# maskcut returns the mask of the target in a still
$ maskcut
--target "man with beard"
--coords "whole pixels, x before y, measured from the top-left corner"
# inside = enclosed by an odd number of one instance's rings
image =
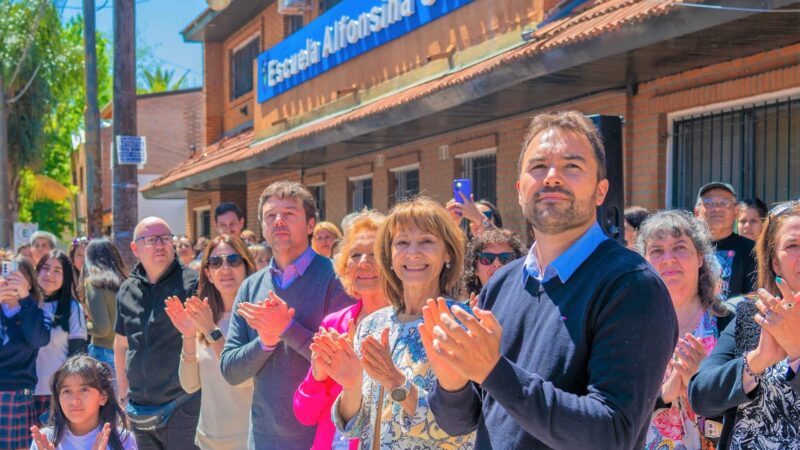
[[[736,192],[730,184],[719,182],[711,182],[701,187],[698,193],[695,214],[698,218],[706,223],[712,236],[713,242],[717,250],[717,258],[722,269],[721,275],[722,279],[721,295],[726,298],[755,291],[757,282],[756,263],[753,253],[754,242],[746,237],[733,233],[738,209]]]
[[[500,269],[482,290],[474,318],[456,305],[450,313],[443,302],[429,301],[424,310],[424,323],[419,330],[437,380],[429,400],[438,425],[450,435],[460,435],[476,430],[476,449],[568,449],[591,448],[627,449],[642,448],[648,425],[666,368],[677,341],[678,325],[670,297],[658,274],[637,254],[605,236],[596,221],[596,207],[603,203],[609,184],[605,177],[605,153],[596,128],[579,112],[537,115],[532,121],[519,159],[518,200],[537,237],[527,256]]]
[[[197,273],[181,264],[176,257],[171,228],[162,218],[149,217],[142,220],[135,228],[131,249],[140,262],[133,269],[128,279],[123,282],[117,294],[117,312],[115,328],[114,356],[120,400],[123,406],[127,403],[127,413],[131,420],[139,449],[197,449],[194,443],[200,408],[200,393],[188,394],[181,388],[178,372],[182,346],[181,336],[165,312],[165,299],[175,295],[183,301],[196,292]],[[195,339],[195,336],[183,336],[182,339]]]

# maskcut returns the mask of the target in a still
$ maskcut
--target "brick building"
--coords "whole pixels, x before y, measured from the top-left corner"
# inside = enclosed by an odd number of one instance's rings
[[[141,187],[159,178],[194,154],[203,151],[203,130],[205,126],[202,114],[203,93],[200,87],[175,91],[137,95],[137,127],[139,136],[145,136],[148,156],[147,163],[138,169],[138,182]],[[138,201],[138,214],[139,218],[154,215],[166,218],[176,234],[186,234],[185,210],[187,205],[185,191],[176,191],[153,198],[145,198],[140,193]],[[101,110],[101,120],[105,123],[101,128],[103,225],[107,235],[111,235],[112,213],[112,191],[111,156],[113,107],[110,103]],[[85,191],[86,181],[85,159],[82,145],[73,160],[73,181],[79,188],[76,211],[79,235],[86,235],[87,200]]]
[[[731,182],[746,197],[757,195],[769,203],[800,196],[800,132],[800,15],[773,13],[794,3],[789,0],[774,1],[762,11],[738,7],[744,2],[722,0],[722,8],[702,8],[696,3],[625,0],[558,2],[554,0],[338,0],[305,0],[310,9],[302,15],[280,15],[275,0],[235,2],[221,12],[207,10],[182,31],[186,40],[204,43],[205,152],[195,155],[143,188],[145,198],[187,190],[187,223],[191,235],[209,234],[206,212],[220,201],[233,200],[246,208],[248,227],[257,231],[257,197],[270,182],[281,179],[299,180],[312,187],[326,219],[335,221],[365,205],[386,211],[396,199],[421,191],[445,203],[452,195],[452,178],[472,178],[475,197],[496,201],[507,227],[523,234],[525,225],[515,193],[516,164],[529,116],[543,110],[576,109],[586,113],[624,116],[624,180],[610,180],[625,191],[626,203],[656,208],[692,206],[698,186],[713,179]]]

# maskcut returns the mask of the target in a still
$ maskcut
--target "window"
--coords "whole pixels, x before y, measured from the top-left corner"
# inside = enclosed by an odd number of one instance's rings
[[[320,0],[319,13],[320,15],[327,11],[337,4],[341,2],[341,0]]]
[[[351,210],[355,212],[360,212],[363,208],[372,209],[372,181],[371,177],[366,178],[351,179],[350,183],[351,193]]]
[[[253,62],[260,52],[259,38],[257,37],[233,51],[231,57],[231,101],[253,91]]]
[[[733,185],[741,199],[757,196],[769,204],[790,199],[796,199],[800,194],[800,182],[797,178],[800,173],[800,99],[786,99],[682,118],[673,121],[672,154],[672,206],[691,210],[695,205],[697,191],[702,185],[711,181],[724,181]]]
[[[396,169],[392,170],[394,177],[394,189],[390,203],[393,204],[413,197],[419,193],[419,174],[418,163],[410,167]]]
[[[462,157],[462,170],[461,177],[470,179],[471,183],[472,191],[475,201],[482,200],[487,200],[496,205],[496,156],[494,152],[488,153],[481,151],[479,155]]]
[[[195,226],[196,236],[193,238],[196,240],[200,237],[205,237],[209,238],[211,234],[211,212],[210,207],[201,208],[195,209]]]
[[[284,23],[285,37],[289,36],[300,30],[304,25],[304,17],[301,15],[285,15],[284,18]]]
[[[310,186],[309,188],[315,201],[317,206],[318,216],[319,221],[325,221],[325,185],[317,185],[315,186]]]

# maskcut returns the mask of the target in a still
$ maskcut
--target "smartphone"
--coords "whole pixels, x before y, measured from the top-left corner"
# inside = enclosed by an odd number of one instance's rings
[[[454,198],[457,203],[463,204],[464,202],[459,192],[463,194],[467,199],[470,199],[472,194],[471,187],[471,183],[470,179],[455,179],[453,182],[453,186]]]
[[[18,262],[16,261],[2,261],[2,271],[1,275],[5,277],[14,272],[18,271]]]

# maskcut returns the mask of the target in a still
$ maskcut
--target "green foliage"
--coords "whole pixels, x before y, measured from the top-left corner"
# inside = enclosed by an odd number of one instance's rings
[[[62,24],[52,3],[44,0],[45,4],[41,22],[18,81],[12,86],[6,86],[6,94],[18,92],[38,67],[39,71],[29,89],[11,109],[9,119],[9,138],[12,172],[16,176],[18,217],[20,221],[32,221],[38,223],[39,227],[59,235],[72,226],[70,201],[58,202],[32,199],[33,174],[44,174],[73,190],[71,167],[73,150],[72,137],[82,129],[85,102],[84,75],[83,22],[80,16]],[[0,43],[0,69],[7,80],[24,49],[40,2],[0,0]],[[99,104],[103,105],[111,100],[112,91],[111,62],[108,39],[97,33],[98,87]]]
[[[141,75],[144,80],[143,86],[137,88],[137,94],[164,92],[177,90],[185,88],[187,84],[186,76],[188,75],[188,71],[184,73],[181,77],[174,81],[175,74],[175,70],[168,70],[157,64],[155,67],[145,68]]]

